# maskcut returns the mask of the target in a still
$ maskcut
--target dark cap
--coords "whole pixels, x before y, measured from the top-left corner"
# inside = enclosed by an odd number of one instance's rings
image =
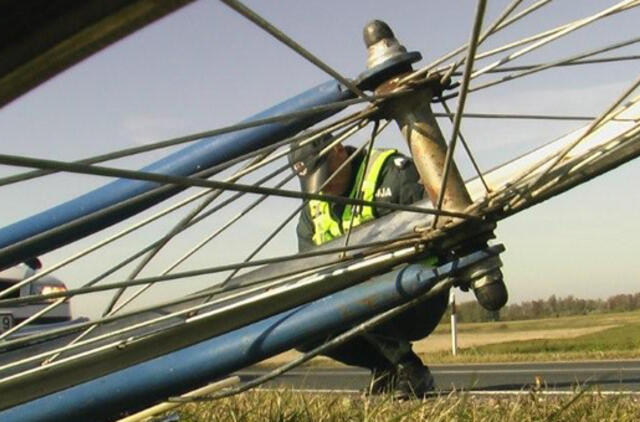
[[[320,152],[331,143],[334,138],[331,135],[327,134],[301,146],[300,145],[304,140],[292,145],[293,150],[288,155],[289,163],[299,178],[302,190],[305,192],[318,192],[323,183],[329,178],[329,170],[327,160],[327,154],[320,156]]]

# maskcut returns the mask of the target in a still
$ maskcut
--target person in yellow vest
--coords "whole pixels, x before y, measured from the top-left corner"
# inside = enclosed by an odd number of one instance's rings
[[[411,159],[392,149],[372,149],[367,162],[365,151],[355,158],[338,173],[330,177],[354,152],[354,148],[339,144],[330,147],[331,137],[326,137],[302,146],[298,145],[289,156],[289,161],[299,178],[302,190],[373,201],[383,201],[408,205],[422,199],[426,196],[417,171]],[[434,381],[429,369],[413,351],[411,341],[428,336],[436,327],[446,310],[448,299],[447,291],[377,327],[370,332],[328,351],[327,356],[346,364],[367,368],[372,371],[371,393],[390,392],[398,397],[423,396],[434,390]],[[301,213],[297,227],[298,246],[300,251],[306,251],[345,234],[349,229],[389,213],[388,209],[335,204],[322,201],[311,200]],[[317,339],[299,347],[301,351],[309,350],[321,343],[323,339]],[[326,154],[321,157],[320,152],[327,149]]]

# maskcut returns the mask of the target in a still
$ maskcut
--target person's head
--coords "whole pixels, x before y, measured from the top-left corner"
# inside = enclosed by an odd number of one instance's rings
[[[343,195],[350,186],[352,173],[350,165],[347,165],[329,181],[328,181],[331,176],[349,156],[347,149],[341,144],[337,144],[334,146],[322,156],[320,156],[321,151],[327,147],[333,140],[331,136],[327,136],[315,140],[296,149],[289,154],[289,161],[299,178],[303,192],[317,192],[321,190],[324,193],[331,195]],[[325,182],[327,182],[326,186],[322,187]]]

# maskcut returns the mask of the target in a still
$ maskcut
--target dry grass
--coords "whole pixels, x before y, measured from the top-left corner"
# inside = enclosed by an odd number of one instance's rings
[[[414,350],[428,363],[467,363],[541,361],[597,360],[608,359],[634,359],[640,356],[640,341],[635,341],[640,335],[640,311],[622,313],[596,314],[535,320],[458,324],[459,355],[454,357],[450,352],[449,324],[442,323],[431,336],[414,344]],[[264,362],[264,366],[274,366],[288,362],[300,354],[292,350]],[[313,366],[335,366],[340,364],[326,358],[317,358],[308,363]]]
[[[640,403],[636,397],[626,396],[602,396],[598,394],[576,394],[572,396],[543,396],[534,392],[516,397],[476,397],[461,393],[453,393],[447,396],[429,399],[399,402],[386,397],[370,397],[353,395],[296,393],[289,391],[272,392],[252,392],[210,403],[190,404],[183,407],[180,412],[184,421],[201,422],[226,421],[243,422],[266,421],[282,422],[289,421],[329,422],[338,421],[490,421],[621,421],[640,421]]]
[[[270,392],[255,391],[209,403],[189,404],[181,408],[181,420],[198,422],[221,421],[247,422],[262,421],[317,421],[321,422],[344,421],[536,421],[640,421],[640,399],[636,396],[604,396],[592,391],[585,394],[577,393],[572,396],[546,396],[536,392],[515,396],[476,396],[460,393],[418,401],[397,402],[388,397],[370,397],[357,395],[300,393],[286,390]],[[423,353],[425,362],[477,362],[633,358],[640,356],[640,312],[631,312],[622,314],[605,314],[532,321],[503,322],[480,324],[461,324],[461,335],[475,334],[511,338],[504,333],[530,333],[528,338],[498,343],[492,341],[483,345],[462,349],[459,356],[453,357],[446,351]],[[315,364],[326,365],[330,360],[317,360]],[[548,332],[565,334],[561,338]],[[574,338],[568,338],[567,332],[573,332]],[[440,327],[439,334],[449,327]]]

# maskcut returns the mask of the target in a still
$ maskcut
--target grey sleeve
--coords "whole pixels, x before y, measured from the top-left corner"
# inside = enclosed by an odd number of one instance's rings
[[[298,240],[298,251],[303,252],[308,250],[315,246],[312,239],[313,235],[314,226],[307,206],[300,213],[300,215],[296,229],[296,232]]]

